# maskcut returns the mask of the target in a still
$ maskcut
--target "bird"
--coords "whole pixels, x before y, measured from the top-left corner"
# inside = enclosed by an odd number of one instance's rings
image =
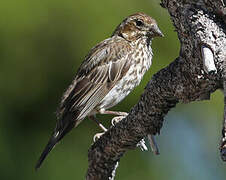
[[[60,104],[57,110],[57,121],[56,126],[35,167],[36,171],[40,167],[46,157],[57,143],[69,132],[76,127],[87,117],[94,119],[96,114],[112,114],[125,116],[127,113],[111,111],[108,110],[123,100],[141,81],[146,71],[148,71],[152,63],[153,52],[151,47],[152,39],[156,37],[163,37],[164,35],[160,30],[155,19],[142,12],[138,12],[127,17],[118,25],[111,36],[97,44],[96,46],[91,49],[80,66],[71,84],[62,96]],[[100,126],[102,125],[98,122],[97,122]]]

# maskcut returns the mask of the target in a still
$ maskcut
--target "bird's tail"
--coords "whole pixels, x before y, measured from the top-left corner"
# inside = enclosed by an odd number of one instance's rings
[[[41,165],[49,153],[53,148],[59,140],[58,140],[57,136],[52,135],[52,136],[49,141],[45,147],[45,148],[42,153],[35,167],[36,170],[40,168]]]
[[[73,121],[67,121],[64,123],[61,122],[63,121],[59,121],[55,130],[53,134],[48,142],[39,159],[35,167],[36,170],[40,168],[41,165],[47,156],[57,143],[74,127],[75,127],[75,122]]]

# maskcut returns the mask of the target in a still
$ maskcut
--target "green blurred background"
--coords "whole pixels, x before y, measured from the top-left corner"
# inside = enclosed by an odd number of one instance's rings
[[[146,74],[142,84],[121,103],[113,109],[128,111],[139,99],[145,85],[154,73],[166,66],[177,57],[179,50],[179,43],[167,11],[161,8],[157,0],[116,0],[112,1],[100,0],[93,1],[81,0],[19,0],[9,0],[5,1],[1,0],[0,5],[0,121],[0,180],[37,180],[46,179],[50,180],[73,179],[84,179],[88,163],[87,152],[92,142],[93,135],[101,130],[94,123],[87,119],[77,128],[72,131],[50,154],[39,171],[34,172],[34,166],[50,135],[55,126],[56,119],[54,114],[63,91],[67,88],[80,64],[90,48],[100,41],[110,36],[114,29],[124,17],[139,11],[147,13],[156,19],[161,30],[165,34],[165,38],[160,38],[153,41],[154,58],[151,70]],[[142,179],[167,180],[195,179],[204,180],[221,180],[226,179],[226,165],[220,159],[218,145],[220,141],[223,110],[223,95],[218,91],[211,96],[211,101],[197,102],[185,105],[181,103],[167,115],[160,135],[157,139],[161,152],[161,156],[155,156],[150,152],[142,152],[138,149],[128,152],[121,160],[117,173],[117,179],[130,180]],[[106,126],[110,125],[110,116],[99,117]]]

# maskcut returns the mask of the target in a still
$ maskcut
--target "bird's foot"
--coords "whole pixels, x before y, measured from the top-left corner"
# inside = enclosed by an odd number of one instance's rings
[[[98,133],[94,135],[93,140],[95,143],[105,132],[102,133]]]
[[[116,116],[118,117],[114,117],[111,121],[112,126],[116,126],[114,125],[116,124],[122,120],[122,119],[126,117],[127,116]]]
[[[99,120],[95,118],[97,117],[93,116],[88,117],[95,122],[95,124],[96,122],[98,126],[105,132],[108,130],[98,121]]]
[[[129,113],[116,111],[111,111],[103,109],[100,109],[99,112],[101,114],[107,114],[121,116],[127,116],[128,114]]]
[[[114,126],[128,115],[128,113],[123,112],[124,114],[123,115],[114,117],[111,122],[112,126]],[[143,138],[136,146],[140,148],[142,152],[143,151],[148,151],[148,149],[145,143],[145,141]]]

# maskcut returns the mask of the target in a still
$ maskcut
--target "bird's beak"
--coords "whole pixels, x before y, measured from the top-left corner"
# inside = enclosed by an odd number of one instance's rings
[[[154,25],[154,27],[152,27],[152,31],[154,32],[154,36],[157,37],[164,37],[163,33],[162,33],[157,25]]]

